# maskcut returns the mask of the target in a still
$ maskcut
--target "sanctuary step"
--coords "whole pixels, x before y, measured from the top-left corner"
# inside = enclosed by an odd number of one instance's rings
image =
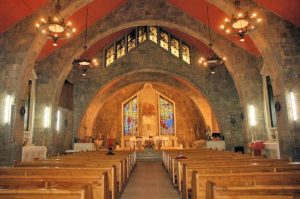
[[[161,161],[161,153],[160,151],[150,150],[145,150],[143,151],[137,151],[136,155],[137,159],[137,161]]]

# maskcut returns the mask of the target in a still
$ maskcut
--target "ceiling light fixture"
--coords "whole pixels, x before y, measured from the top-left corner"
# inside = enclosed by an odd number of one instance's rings
[[[92,69],[93,67],[98,65],[98,63],[97,59],[90,60],[92,59],[88,58],[87,51],[87,24],[88,10],[86,10],[86,24],[85,39],[84,48],[84,52],[83,56],[80,57],[76,59],[74,59],[72,63],[74,67],[78,68],[81,72],[83,76],[87,76],[86,75],[89,69]]]
[[[236,9],[234,13],[232,14],[231,19],[227,18],[224,19],[224,23],[219,27],[227,34],[234,34],[238,35],[241,42],[245,42],[245,37],[248,33],[256,28],[256,25],[261,23],[262,22],[262,18],[258,17],[257,13],[255,12],[250,13],[250,12],[242,10],[240,7],[240,0],[235,0],[234,2]]]
[[[61,8],[60,1],[58,0],[56,5],[55,6],[55,13],[53,16],[49,16],[47,20],[45,18],[41,18],[39,22],[34,25],[40,30],[40,32],[48,37],[53,40],[53,46],[58,46],[58,40],[62,39],[66,39],[72,36],[72,35],[76,30],[76,29],[71,27],[72,23],[71,22],[65,23],[64,18],[60,17],[60,12]]]
[[[212,43],[210,27],[209,16],[208,6],[207,9],[207,15],[208,27],[209,43],[208,45],[210,49],[211,53],[210,55],[205,58],[201,56],[198,62],[204,66],[206,66],[212,71],[209,73],[214,74],[215,74],[215,68],[216,68],[223,65],[226,59],[226,57],[219,57],[212,49],[213,43]]]

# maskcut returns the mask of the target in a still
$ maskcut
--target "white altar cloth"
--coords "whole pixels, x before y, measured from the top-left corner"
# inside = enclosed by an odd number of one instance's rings
[[[27,162],[34,161],[36,159],[41,160],[45,160],[46,158],[47,152],[47,148],[44,146],[26,146],[22,147],[22,162]]]
[[[206,148],[209,149],[214,149],[222,151],[225,150],[225,142],[224,140],[220,140],[218,141],[206,141]]]
[[[94,143],[74,143],[74,150],[77,151],[96,151],[96,147]]]

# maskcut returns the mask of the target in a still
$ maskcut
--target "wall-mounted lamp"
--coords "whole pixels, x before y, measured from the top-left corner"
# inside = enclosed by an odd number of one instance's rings
[[[56,129],[58,133],[60,129],[60,123],[61,117],[60,119],[61,115],[60,110],[58,110],[57,112],[57,116]]]
[[[254,105],[249,105],[248,108],[248,112],[249,122],[250,126],[255,126],[256,124],[256,118]]]
[[[44,110],[44,128],[49,128],[50,124],[50,109],[47,105]]]
[[[4,123],[6,124],[10,124],[11,120],[11,113],[13,101],[13,96],[9,95],[7,95],[5,99],[4,112]]]
[[[291,104],[293,116],[293,119],[295,122],[298,118],[297,113],[296,101],[295,96],[293,92],[290,92]]]

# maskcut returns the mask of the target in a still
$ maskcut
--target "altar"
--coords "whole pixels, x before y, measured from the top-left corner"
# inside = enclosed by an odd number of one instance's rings
[[[176,113],[175,109],[176,105],[175,102],[165,96],[154,89],[151,84],[147,83],[142,90],[122,103],[122,128],[123,130],[121,138],[121,148],[139,149],[140,150],[146,148],[153,148],[157,149],[166,148],[172,148],[177,147],[176,124]]]
[[[178,147],[177,144],[177,139],[179,139],[175,136],[152,136],[148,137],[144,136],[125,136],[121,138],[121,147],[123,148],[136,149],[141,150],[148,147],[149,143],[153,143],[153,148],[156,149],[161,149],[174,148]]]
[[[22,149],[22,162],[30,162],[36,160],[45,160],[46,158],[47,152],[47,148],[44,146],[37,146],[31,145],[33,146],[23,146]]]

